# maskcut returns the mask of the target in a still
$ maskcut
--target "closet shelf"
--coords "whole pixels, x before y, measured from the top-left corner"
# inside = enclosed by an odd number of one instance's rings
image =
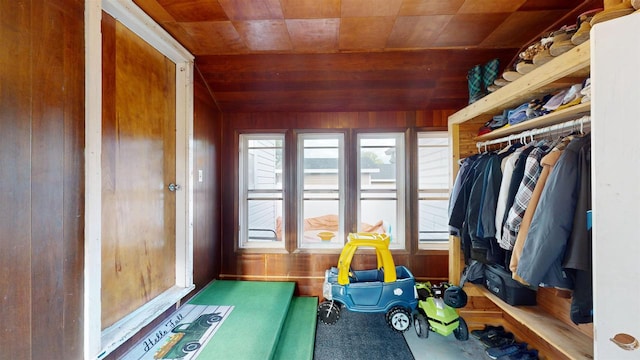
[[[453,114],[449,118],[449,124],[460,124],[479,117],[493,116],[501,113],[503,109],[514,108],[521,104],[559,89],[568,87],[585,79],[590,73],[590,42],[587,41],[528,73],[494,92]]]
[[[498,129],[486,134],[476,137],[478,127],[505,109],[511,109],[531,100],[580,82],[590,75],[590,42],[586,41],[518,79],[451,115],[448,121],[452,142],[454,177],[458,159],[474,149],[474,142],[489,141],[528,130],[552,126],[590,114],[591,103],[580,104],[506,128]],[[539,349],[542,358],[593,359],[593,336],[589,336],[571,322],[570,318],[551,313],[546,306],[515,307],[509,305],[481,286],[470,284],[477,293],[485,298],[470,303],[465,311],[469,317],[468,322],[475,324],[485,319],[490,313],[483,315],[487,311],[493,311],[483,306],[488,302],[495,304],[503,316],[503,320],[518,328],[519,336],[530,341],[531,346]],[[464,263],[460,248],[460,239],[452,235],[449,259],[450,282],[458,284]],[[566,303],[557,302],[562,308]],[[551,300],[552,305],[557,303]]]
[[[484,141],[506,136],[507,135],[519,133],[526,130],[544,127],[556,124],[590,114],[591,103],[587,102],[564,109],[536,118],[528,120],[512,126],[500,128],[483,135],[473,138],[477,141]]]
[[[570,359],[593,359],[593,339],[586,335],[577,331],[557,318],[549,314],[535,306],[523,306],[517,307],[509,305],[482,286],[469,284],[476,288],[485,296],[498,306],[502,311],[510,316],[542,339]]]

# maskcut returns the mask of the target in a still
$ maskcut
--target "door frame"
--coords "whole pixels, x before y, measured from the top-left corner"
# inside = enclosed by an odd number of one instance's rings
[[[103,358],[169,308],[180,303],[181,299],[194,289],[193,278],[193,88],[193,55],[174,39],[130,0],[85,0],[85,200],[84,327],[84,352],[86,360]],[[101,22],[103,10],[132,31],[176,64],[176,183],[182,185],[181,191],[176,191],[176,273],[174,286],[111,326],[103,330],[101,324],[101,247],[102,213],[101,153],[102,143],[102,45]]]

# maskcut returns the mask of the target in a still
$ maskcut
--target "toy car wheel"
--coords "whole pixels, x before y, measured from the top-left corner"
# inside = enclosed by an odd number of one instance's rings
[[[469,334],[468,328],[466,323],[464,319],[461,316],[459,319],[459,323],[458,328],[453,331],[454,335],[457,340],[464,341],[468,340]]]
[[[423,315],[423,314],[419,313],[414,315],[413,319],[414,329],[416,333],[416,335],[420,338],[428,338],[429,334],[429,326],[427,318]]]
[[[185,353],[187,353],[195,351],[201,347],[201,344],[197,342],[189,342],[183,346],[182,351]]]
[[[320,320],[324,323],[328,325],[332,325],[336,323],[340,317],[340,308],[338,303],[333,302],[329,301],[325,301],[319,304],[317,313]]]
[[[394,330],[398,332],[404,332],[408,329],[411,324],[411,316],[408,310],[402,307],[393,307],[387,314],[387,321],[389,326]]]

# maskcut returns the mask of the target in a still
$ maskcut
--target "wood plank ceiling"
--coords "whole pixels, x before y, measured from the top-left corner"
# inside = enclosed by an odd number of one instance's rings
[[[466,72],[472,66],[496,58],[501,59],[501,70],[511,62],[519,50],[544,34],[565,24],[575,24],[578,13],[601,6],[603,1],[589,0],[133,0],[151,17],[196,56],[196,66],[203,75],[221,112],[336,111],[365,111],[459,109],[468,103]]]

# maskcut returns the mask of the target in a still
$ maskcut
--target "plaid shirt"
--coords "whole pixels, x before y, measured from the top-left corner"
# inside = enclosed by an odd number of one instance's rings
[[[497,239],[499,244],[503,249],[512,250],[515,243],[522,219],[542,169],[540,162],[541,158],[546,154],[546,147],[537,147],[529,154],[526,160],[524,175],[515,197],[513,205],[509,211],[507,219],[504,225],[501,239]]]

